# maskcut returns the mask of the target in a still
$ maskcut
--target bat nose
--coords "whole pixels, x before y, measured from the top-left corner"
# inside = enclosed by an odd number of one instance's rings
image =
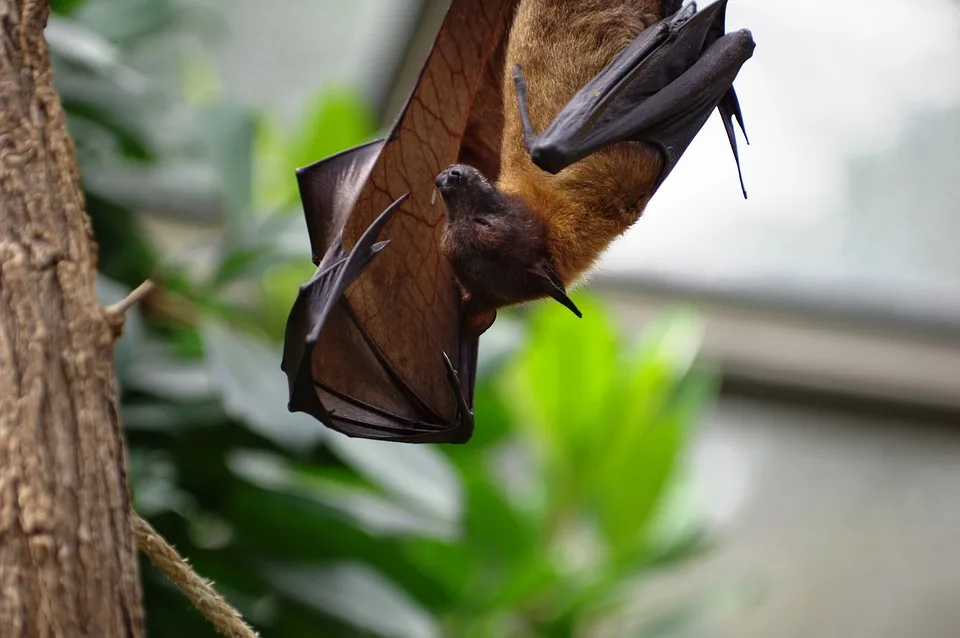
[[[464,180],[464,175],[463,170],[455,166],[447,169],[440,173],[436,180],[436,186],[442,190],[451,188],[461,184]]]

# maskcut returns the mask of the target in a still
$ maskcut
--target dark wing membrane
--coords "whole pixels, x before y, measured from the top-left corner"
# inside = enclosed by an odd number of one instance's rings
[[[335,156],[300,172],[300,187],[318,271],[302,289],[288,320],[283,367],[289,379],[291,410],[307,412],[348,436],[407,442],[465,442],[473,434],[472,402],[476,360],[476,336],[463,330],[460,298],[451,271],[437,248],[445,211],[434,187],[435,175],[457,160],[474,103],[475,93],[492,52],[497,51],[516,0],[454,0],[415,88],[386,141],[378,141]]]
[[[533,161],[543,169],[553,173],[613,143],[629,140],[654,144],[664,155],[664,167],[654,190],[661,185],[716,107],[720,112],[739,171],[739,160],[732,122],[734,116],[743,129],[743,119],[732,84],[743,64],[752,56],[755,46],[751,33],[747,29],[725,34],[724,18],[727,0],[720,0],[698,13],[693,3],[646,29],[602,71],[577,93],[541,135],[535,135],[527,113],[527,91],[521,68],[514,69],[515,83],[527,145]],[[679,3],[668,1],[663,5],[671,9]]]
[[[359,197],[361,190],[385,144],[385,140],[379,139],[363,145],[349,149],[297,170],[297,180],[305,215],[313,262],[317,265],[341,234],[345,224]]]
[[[499,45],[494,49],[487,61],[479,83],[474,92],[475,97],[465,133],[462,141],[457,163],[466,164],[475,168],[489,178],[494,179],[500,172],[500,157],[504,120],[503,97],[503,75],[506,59],[507,37],[501,37]],[[508,22],[504,27],[504,33],[509,33],[511,26]],[[513,19],[513,11],[507,17]]]
[[[365,333],[344,296],[344,292],[364,271],[390,241],[376,241],[406,197],[397,200],[380,215],[348,253],[339,241],[334,244],[321,261],[313,278],[301,288],[288,320],[282,369],[287,372],[290,394],[289,409],[311,414],[330,427],[349,435],[370,438],[427,442],[467,437],[472,430],[472,420],[468,410],[452,432],[450,425],[421,402],[394,372]],[[332,388],[315,378],[314,368],[331,360],[345,371],[339,385],[346,384],[345,391]],[[454,374],[453,394],[458,397],[461,392],[459,381]],[[343,168],[344,163],[333,163],[327,167],[331,171]],[[374,404],[358,399],[357,395],[367,395],[374,399]]]

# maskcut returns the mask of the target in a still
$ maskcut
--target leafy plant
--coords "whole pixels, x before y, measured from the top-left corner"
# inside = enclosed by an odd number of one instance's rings
[[[630,606],[629,586],[634,579],[687,560],[706,548],[706,540],[691,512],[680,511],[666,499],[682,464],[682,455],[697,420],[714,391],[713,374],[692,368],[699,343],[698,323],[687,315],[669,317],[646,329],[637,345],[625,354],[602,305],[582,295],[576,302],[586,313],[583,321],[574,321],[562,308],[544,305],[531,316],[528,339],[521,352],[483,388],[484,402],[478,406],[479,428],[487,427],[489,417],[498,418],[503,437],[461,457],[469,491],[466,539],[441,562],[448,569],[459,560],[458,600],[469,599],[471,606],[453,609],[448,617],[451,636],[555,636],[594,635],[591,628],[622,605]]]

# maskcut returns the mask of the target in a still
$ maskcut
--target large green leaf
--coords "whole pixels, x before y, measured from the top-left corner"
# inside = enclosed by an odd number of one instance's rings
[[[119,51],[109,40],[93,29],[77,20],[54,14],[49,17],[44,34],[53,55],[92,73],[106,77],[117,73],[121,67],[120,60],[121,56]],[[132,69],[125,72],[133,73]]]
[[[206,14],[197,10],[198,8],[173,0],[88,0],[80,7],[72,12],[74,16],[111,41],[126,47],[142,42],[151,37],[158,38],[198,27],[202,24],[198,18]],[[190,15],[185,14],[189,9]]]
[[[542,453],[548,486],[554,494],[553,500],[564,503],[576,498],[581,482],[578,466],[592,455],[592,448],[602,440],[611,411],[609,394],[618,374],[616,362],[617,341],[611,324],[601,306],[583,294],[574,297],[585,317],[578,319],[557,304],[542,304],[532,315],[530,322],[530,339],[512,368],[502,379],[501,388],[519,426],[530,428],[537,449]]]
[[[399,589],[369,567],[360,563],[352,562],[317,568],[298,566],[269,566],[264,572],[268,580],[286,595],[304,604],[330,615],[340,618],[383,638],[432,638],[440,636],[439,628],[430,614]]]
[[[329,472],[317,471],[311,472],[307,467],[299,467],[274,454],[253,450],[240,450],[230,453],[228,464],[234,473],[251,483],[265,489],[293,495],[318,504],[340,514],[373,535],[434,537],[440,539],[448,539],[454,536],[456,522],[431,516],[423,512],[415,510],[362,486],[352,485],[329,478]]]
[[[341,151],[368,141],[373,135],[376,125],[374,114],[358,94],[349,89],[327,89],[318,95],[307,107],[299,122],[290,133],[283,131],[272,118],[264,118],[259,128],[256,143],[257,188],[254,200],[259,207],[284,210],[299,204],[299,192],[293,169],[307,165]]]
[[[255,218],[252,202],[253,164],[253,143],[258,117],[252,109],[222,100],[218,100],[205,106],[198,114],[197,133],[204,145],[207,153],[216,170],[220,194],[223,200],[226,219],[226,245],[230,248],[242,247],[256,238],[254,231]]]
[[[352,438],[330,431],[326,444],[339,458],[394,497],[429,515],[452,523],[459,521],[463,506],[462,490],[457,472],[444,454],[434,447],[419,445],[402,445],[386,442]]]
[[[701,340],[700,324],[686,316],[674,316],[652,326],[645,331],[638,347],[623,370],[623,382],[618,393],[611,393],[610,400],[615,408],[615,416],[608,425],[601,450],[595,459],[591,494],[595,500],[600,522],[615,553],[631,550],[653,517],[677,465],[678,459],[688,440],[689,406],[700,406],[712,387],[698,378],[687,378]]]
[[[211,319],[201,328],[208,370],[219,390],[227,412],[248,425],[252,430],[290,451],[302,453],[307,451],[325,436],[324,427],[305,414],[288,412],[287,405],[288,391],[285,378],[280,369],[280,354],[278,349],[254,338],[231,329],[222,323]]]

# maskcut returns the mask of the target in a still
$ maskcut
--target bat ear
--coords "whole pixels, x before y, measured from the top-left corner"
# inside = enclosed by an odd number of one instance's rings
[[[544,262],[539,262],[538,264],[530,268],[527,272],[535,281],[539,283],[541,290],[570,310],[579,318],[582,318],[582,314],[572,300],[568,297],[563,283],[548,264]]]

